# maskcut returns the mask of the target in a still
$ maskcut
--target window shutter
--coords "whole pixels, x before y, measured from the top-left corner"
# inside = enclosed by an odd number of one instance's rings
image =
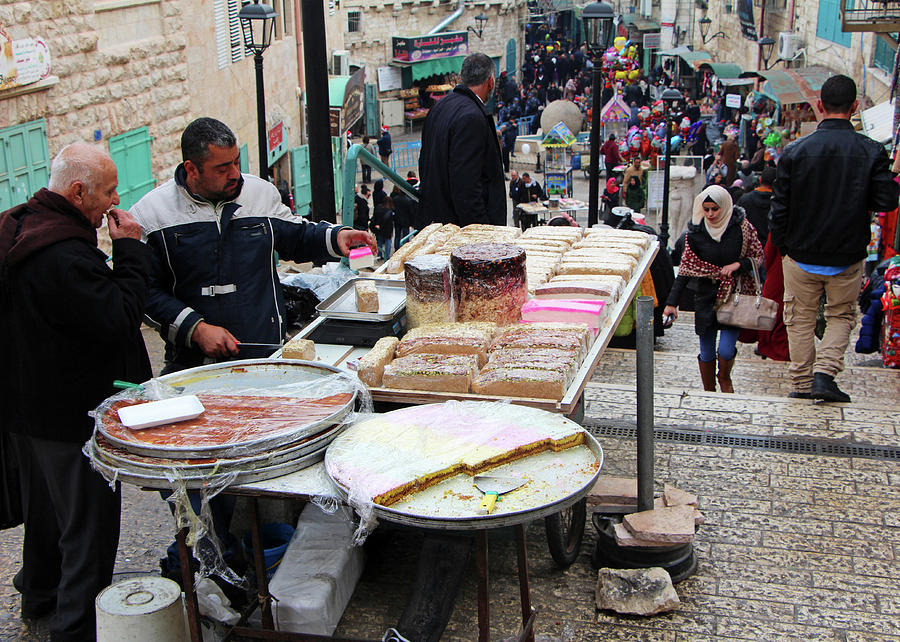
[[[217,65],[219,69],[225,69],[230,63],[230,45],[229,28],[228,9],[226,5],[227,0],[214,0],[213,6]]]
[[[244,47],[242,34],[238,14],[240,10],[240,4],[239,0],[228,0],[228,18],[230,42],[231,54],[231,63],[240,61],[244,56]]]

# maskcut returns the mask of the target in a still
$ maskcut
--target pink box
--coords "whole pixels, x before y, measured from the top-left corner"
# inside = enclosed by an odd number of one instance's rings
[[[606,306],[604,301],[575,300],[551,300],[531,299],[522,306],[522,323],[539,322],[585,323],[592,329],[595,335],[602,326],[606,313]]]
[[[373,267],[375,259],[374,255],[369,247],[358,247],[350,250],[349,257],[349,268],[356,270],[368,267]]]

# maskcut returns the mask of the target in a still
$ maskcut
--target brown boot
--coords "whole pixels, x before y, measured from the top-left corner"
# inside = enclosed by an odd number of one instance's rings
[[[721,392],[726,393],[733,393],[734,391],[731,377],[731,373],[734,363],[734,358],[727,360],[723,359],[719,356],[717,357],[718,363],[718,373],[717,377]]]
[[[698,354],[698,364],[704,391],[716,392],[716,365],[715,361],[705,362],[701,361]]]

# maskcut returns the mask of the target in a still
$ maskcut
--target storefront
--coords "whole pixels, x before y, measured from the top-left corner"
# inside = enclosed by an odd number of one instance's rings
[[[694,51],[685,46],[681,46],[657,52],[658,58],[668,58],[674,60],[671,72],[676,83],[682,84],[688,97],[697,98],[699,81],[697,77],[696,66],[705,61],[712,62],[712,55],[705,51]]]

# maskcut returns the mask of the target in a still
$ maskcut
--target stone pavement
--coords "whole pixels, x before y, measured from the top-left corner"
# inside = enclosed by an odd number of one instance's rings
[[[678,612],[645,618],[597,612],[592,602],[596,575],[589,562],[596,536],[589,523],[579,558],[566,571],[556,568],[549,555],[542,523],[531,524],[527,531],[533,605],[538,609],[537,632],[540,640],[721,640],[900,640],[900,485],[898,372],[881,368],[873,358],[847,355],[850,366],[837,380],[855,398],[852,404],[820,404],[787,398],[786,364],[761,360],[743,345],[734,369],[737,395],[701,392],[696,363],[696,341],[687,312],[655,347],[655,428],[676,433],[676,439],[658,440],[655,447],[655,479],[660,491],[664,481],[699,495],[700,507],[707,519],[694,541],[699,563],[696,575],[675,586],[683,604]],[[421,532],[386,527],[377,529],[366,544],[367,566],[336,634],[376,639],[399,619],[410,588]],[[598,436],[605,452],[604,475],[635,475],[635,443],[627,430],[634,425],[634,352],[608,349],[586,391],[586,426]],[[172,532],[171,517],[158,495],[125,487],[117,576],[154,571]],[[492,640],[506,639],[516,631],[519,611],[512,533],[497,530],[490,538]],[[18,618],[18,596],[10,582],[18,567],[22,529],[0,532],[0,640],[47,640],[47,621],[25,624]],[[887,447],[877,457],[808,455],[780,450],[688,442],[691,435],[761,436],[842,445],[870,444]],[[462,641],[476,639],[475,564],[471,564],[444,639]],[[146,335],[158,370],[159,346],[149,331]]]

